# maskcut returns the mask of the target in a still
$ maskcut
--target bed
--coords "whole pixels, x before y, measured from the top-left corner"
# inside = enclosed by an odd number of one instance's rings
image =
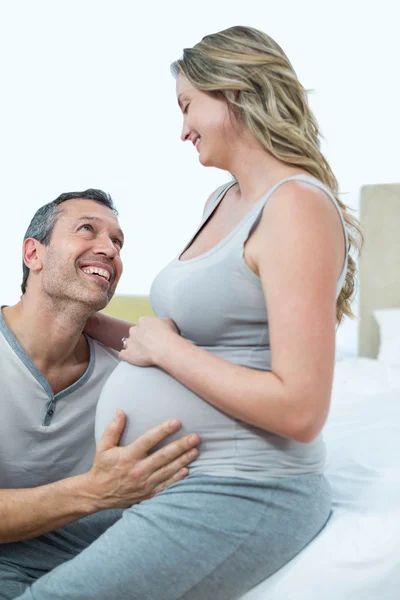
[[[361,193],[361,220],[365,235],[365,247],[360,264],[358,356],[336,361],[331,410],[324,432],[328,455],[326,473],[333,490],[333,512],[325,528],[300,554],[272,576],[243,596],[242,600],[396,600],[400,597],[400,233],[400,185],[363,186]]]

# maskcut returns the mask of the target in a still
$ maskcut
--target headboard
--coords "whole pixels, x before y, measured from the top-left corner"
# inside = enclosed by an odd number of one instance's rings
[[[400,184],[364,185],[361,190],[360,215],[361,224],[364,230],[365,242],[360,260],[359,273],[359,327],[358,348],[360,356],[376,358],[379,350],[379,333],[378,326],[373,316],[373,311],[377,309],[400,307]]]
[[[105,313],[133,323],[136,323],[140,316],[155,316],[151,309],[148,296],[130,295],[115,295],[107,306],[103,311]]]

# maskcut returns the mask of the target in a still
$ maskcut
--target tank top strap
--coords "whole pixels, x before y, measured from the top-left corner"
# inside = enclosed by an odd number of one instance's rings
[[[342,284],[343,276],[345,276],[347,271],[348,253],[348,247],[349,245],[346,224],[339,205],[332,191],[324,184],[314,177],[303,174],[298,174],[279,181],[255,204],[249,214],[242,232],[243,241],[245,241],[257,226],[261,218],[264,207],[269,199],[279,186],[289,181],[302,181],[318,188],[325,192],[334,204],[338,212],[341,221],[345,239],[345,258],[343,268],[339,280]]]
[[[254,206],[255,210],[256,218],[260,218],[263,208],[269,199],[279,186],[289,181],[302,181],[319,188],[327,194],[333,202],[339,214],[347,241],[347,234],[346,225],[338,202],[331,190],[323,183],[314,177],[303,174],[298,174],[278,181]]]
[[[181,250],[177,256],[178,261],[180,256],[190,247],[194,240],[206,223],[230,187],[232,187],[236,183],[235,179],[229,182],[222,185],[214,191],[205,207],[200,223],[194,233],[185,247]]]
[[[222,185],[216,189],[209,201],[203,214],[202,220],[200,226],[201,227],[220,202],[229,188],[236,184],[235,179],[229,182]]]

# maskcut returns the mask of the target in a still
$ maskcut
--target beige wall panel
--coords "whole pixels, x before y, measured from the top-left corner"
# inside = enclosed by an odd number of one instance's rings
[[[373,315],[373,310],[385,308],[400,307],[400,184],[365,185],[361,190],[360,217],[365,237],[365,244],[360,261],[359,281],[360,311],[359,336],[359,355],[367,357],[376,358],[379,350],[379,330]]]

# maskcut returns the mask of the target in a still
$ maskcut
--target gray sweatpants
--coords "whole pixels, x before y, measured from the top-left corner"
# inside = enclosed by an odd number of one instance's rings
[[[322,528],[329,518],[331,502],[330,487],[322,475],[309,475],[259,482],[244,479],[193,475],[151,499],[124,511],[120,519],[118,511],[105,511],[30,542],[10,545],[10,554],[5,544],[0,555],[1,599],[42,600],[230,600],[237,598],[284,565],[308,544]]]

